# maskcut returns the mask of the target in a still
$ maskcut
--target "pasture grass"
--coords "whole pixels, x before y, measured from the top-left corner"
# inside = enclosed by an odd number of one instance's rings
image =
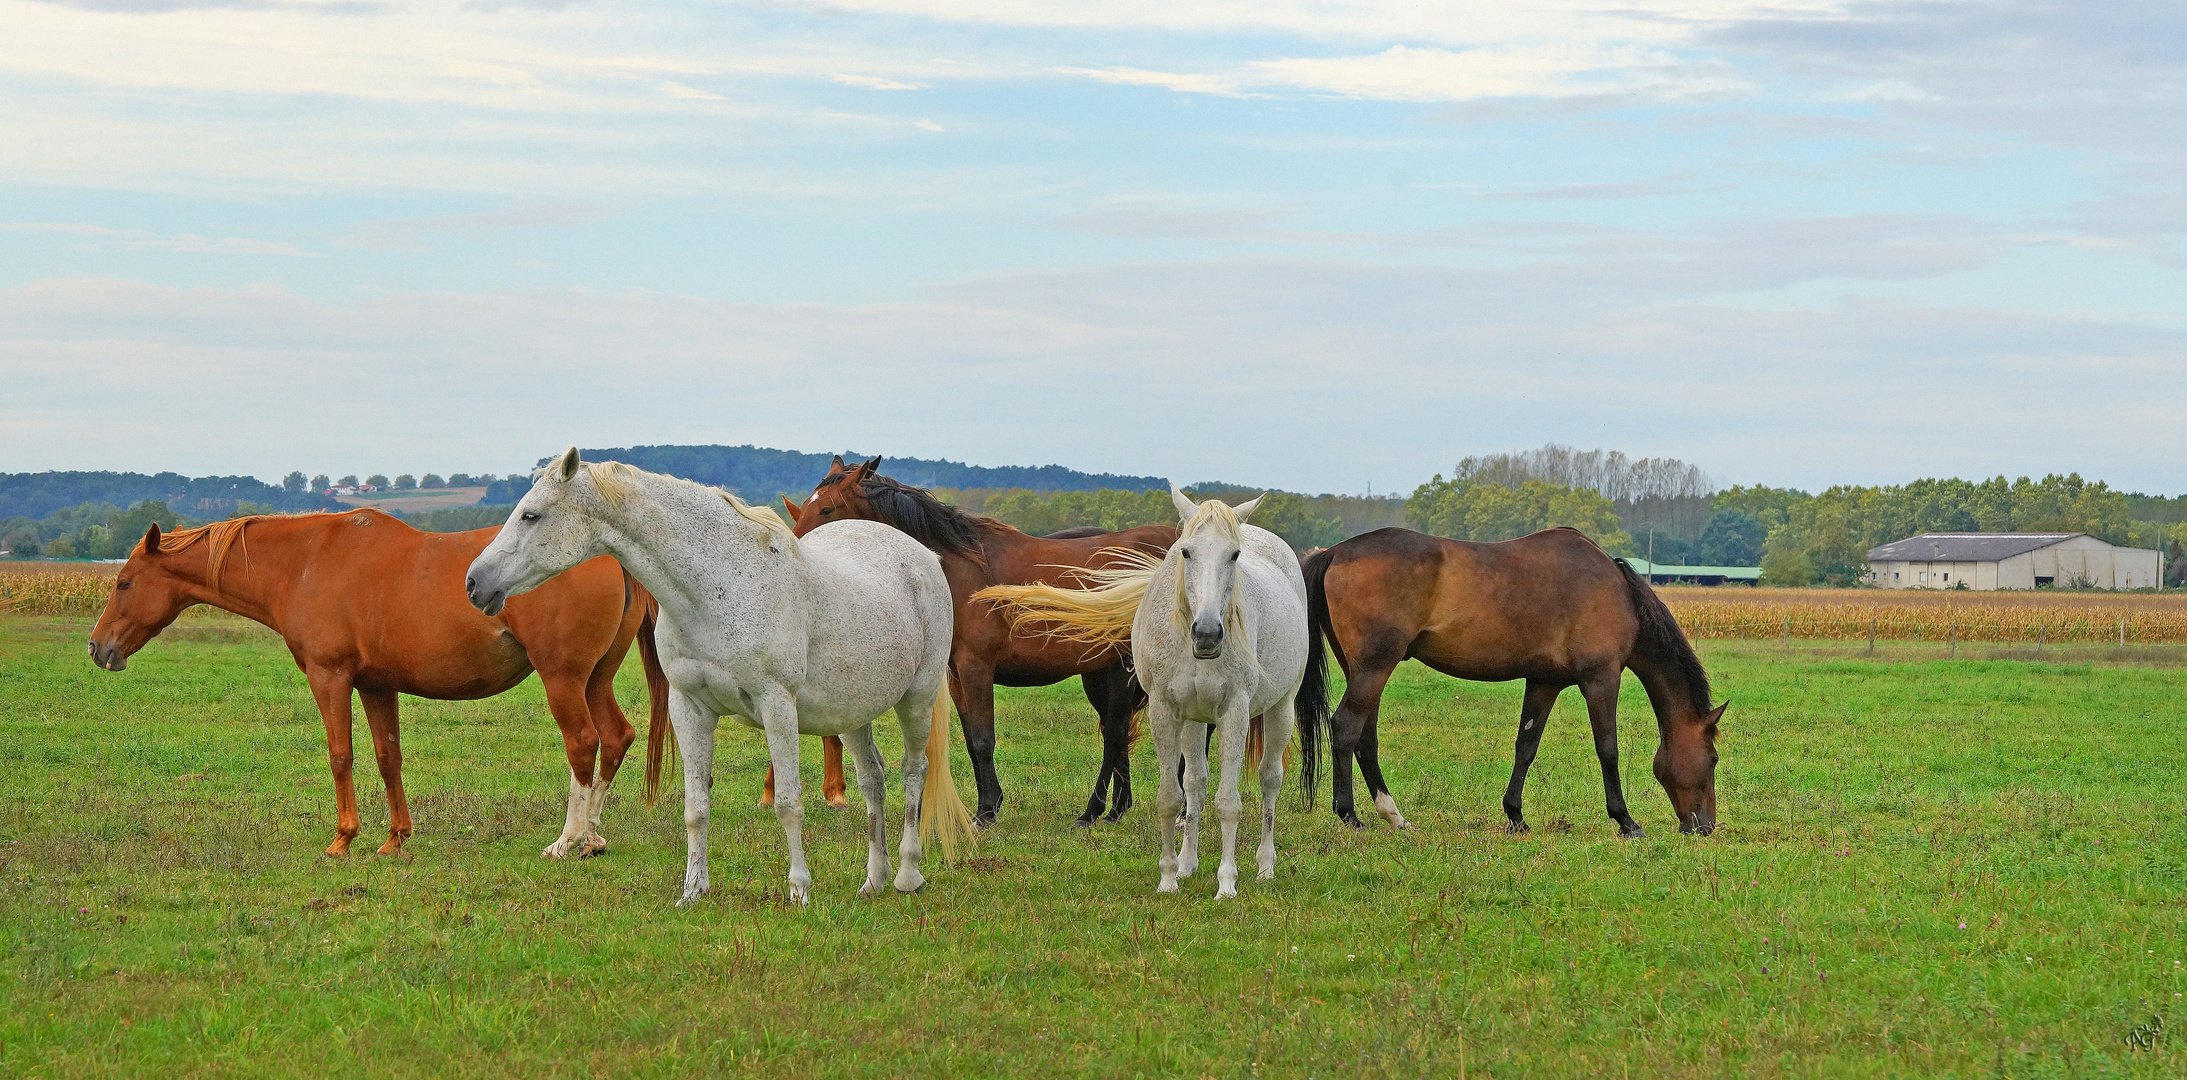
[[[0,632],[0,1071],[11,1076],[933,1075],[938,1076],[2176,1076],[2186,1072],[2187,826],[2182,820],[2181,673],[2159,666],[1823,656],[1734,641],[1703,645],[1728,713],[1718,785],[1724,828],[1708,839],[1680,837],[1647,768],[1654,744],[1644,697],[1627,679],[1624,777],[1647,840],[1618,841],[1602,810],[1599,776],[1576,693],[1560,702],[1527,794],[1532,836],[1505,836],[1499,802],[1521,690],[1401,669],[1382,714],[1387,772],[1414,829],[1354,831],[1284,795],[1276,882],[1251,880],[1255,798],[1248,787],[1241,897],[1214,902],[1212,851],[1183,896],[1157,897],[1149,746],[1137,752],[1140,804],[1120,826],[1074,829],[1098,754],[1077,684],[1002,693],[999,763],[1010,801],[971,862],[930,870],[923,894],[860,899],[862,813],[810,811],[813,904],[784,907],[781,831],[753,802],[765,760],[758,739],[726,726],[718,764],[712,897],[677,910],[683,839],[676,801],[646,809],[630,773],[607,813],[608,856],[574,863],[537,857],[559,828],[566,778],[536,681],[483,703],[404,702],[406,776],[419,828],[404,857],[372,856],[387,817],[366,753],[359,756],[366,830],[352,859],[321,858],[333,824],[323,734],[300,674],[273,635],[224,616],[180,623],[116,674],[95,670],[82,653],[88,619],[6,617]],[[642,719],[642,689],[630,664],[622,697]]]

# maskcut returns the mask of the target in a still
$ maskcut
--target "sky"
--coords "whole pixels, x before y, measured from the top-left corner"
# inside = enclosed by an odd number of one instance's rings
[[[1433,4],[1337,0],[687,2],[683,0],[0,0],[0,460],[0,471],[110,469],[208,474],[511,472],[567,445],[725,443],[1075,468],[1343,493],[1406,491],[1465,456],[1559,443],[1689,460],[1723,484],[1827,485],[2076,471],[2132,491],[2187,492],[2187,5],[1909,2]]]

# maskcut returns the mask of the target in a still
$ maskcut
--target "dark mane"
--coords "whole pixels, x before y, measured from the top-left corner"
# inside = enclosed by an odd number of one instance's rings
[[[977,519],[966,511],[942,502],[925,489],[907,485],[886,476],[870,475],[860,484],[860,493],[880,521],[898,529],[937,553],[952,553],[984,562],[984,549],[979,536]],[[824,487],[844,474],[839,474],[818,485]]]

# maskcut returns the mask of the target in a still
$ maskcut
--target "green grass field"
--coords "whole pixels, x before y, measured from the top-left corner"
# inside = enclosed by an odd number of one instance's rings
[[[0,1073],[12,1076],[394,1075],[1477,1076],[2177,1076],[2187,1072],[2187,829],[2179,667],[1822,658],[1733,642],[1703,645],[1726,698],[1717,836],[1681,838],[1648,771],[1653,725],[1636,683],[1627,679],[1624,772],[1645,841],[1615,839],[1576,693],[1561,702],[1528,791],[1532,837],[1505,836],[1499,807],[1520,688],[1456,682],[1407,665],[1384,708],[1382,741],[1393,788],[1415,829],[1352,831],[1285,794],[1275,883],[1251,880],[1252,788],[1240,899],[1215,903],[1212,853],[1182,896],[1157,897],[1149,744],[1136,757],[1142,803],[1121,826],[1074,830],[1099,753],[1078,686],[1004,692],[999,763],[1010,801],[971,864],[930,870],[923,894],[861,899],[862,813],[811,811],[814,903],[785,908],[781,831],[753,802],[765,760],[758,739],[726,726],[718,772],[711,898],[676,910],[683,844],[678,797],[646,809],[633,771],[606,815],[609,855],[577,863],[537,857],[559,829],[567,774],[535,680],[496,701],[404,702],[406,774],[418,825],[406,857],[372,856],[387,819],[366,753],[359,756],[365,855],[326,860],[334,818],[322,731],[298,671],[272,635],[224,617],[181,625],[112,675],[84,658],[88,620],[0,620]],[[643,718],[634,662],[623,695]]]

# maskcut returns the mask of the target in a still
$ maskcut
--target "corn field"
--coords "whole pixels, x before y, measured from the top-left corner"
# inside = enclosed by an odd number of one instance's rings
[[[73,563],[26,562],[14,564],[0,564],[0,611],[43,616],[71,614],[95,615],[102,611],[120,567],[116,565]]]
[[[1659,591],[1689,636],[1698,639],[1781,639],[2001,644],[2007,645],[2086,644],[2122,646],[2187,644],[2187,594],[1996,593],[1901,590],[1789,590],[1733,588],[1664,588]]]

